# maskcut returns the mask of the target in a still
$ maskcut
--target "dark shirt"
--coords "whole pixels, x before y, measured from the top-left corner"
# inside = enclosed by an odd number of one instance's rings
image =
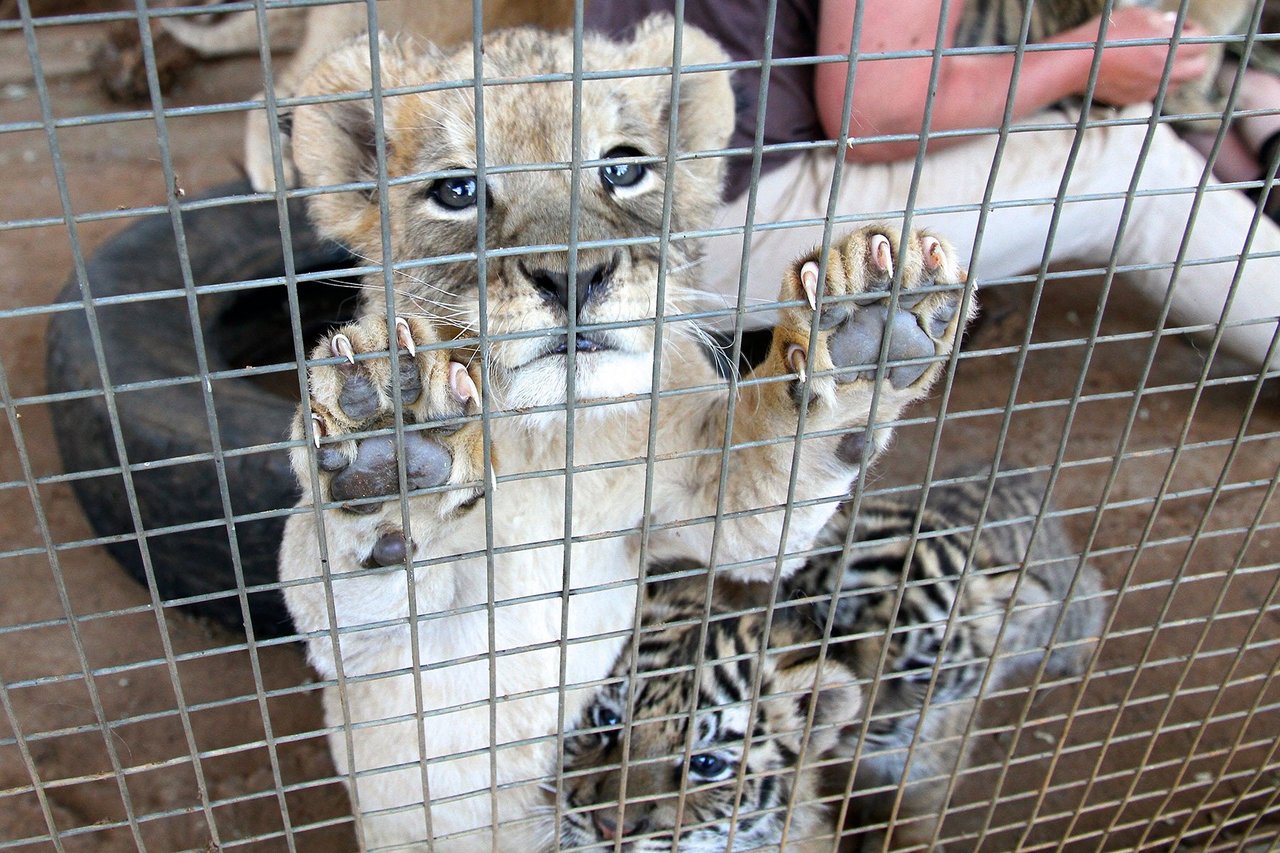
[[[771,66],[762,141],[767,145],[825,139],[813,97],[813,64]],[[760,62],[764,54],[768,0],[685,0],[684,21],[703,30],[720,43],[732,60]],[[724,199],[736,198],[748,188],[757,124],[761,68],[757,65],[734,71],[733,84],[737,104],[735,128],[729,147],[744,148],[748,151],[729,160]],[[774,59],[812,56],[816,51],[818,0],[778,0],[772,55]],[[617,38],[627,37],[636,23],[657,12],[674,13],[674,0],[589,0],[585,15],[585,28]],[[762,174],[794,157],[799,151],[765,151],[762,160]]]

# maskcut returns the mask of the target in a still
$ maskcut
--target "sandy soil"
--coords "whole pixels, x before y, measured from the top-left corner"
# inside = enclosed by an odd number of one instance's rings
[[[1114,593],[1114,622],[1085,690],[1063,685],[1037,697],[1021,730],[984,736],[975,769],[961,784],[946,833],[962,836],[951,849],[1007,850],[1035,844],[1077,850],[1167,849],[1187,829],[1179,849],[1202,849],[1216,828],[1215,849],[1276,838],[1280,691],[1275,682],[1280,636],[1275,549],[1280,509],[1262,504],[1280,459],[1280,407],[1274,380],[1250,410],[1252,382],[1223,380],[1196,393],[1202,357],[1179,339],[1164,342],[1140,400],[1134,399],[1148,342],[1141,337],[1099,345],[1087,361],[1084,344],[1102,284],[1095,278],[1051,281],[1035,316],[1033,340],[1050,346],[1029,355],[1017,386],[1018,353],[1031,302],[1031,285],[991,288],[951,392],[937,470],[994,457],[1008,400],[1016,401],[1003,448],[1003,466],[1045,466],[1065,460],[1053,497],[1081,548],[1087,546]],[[173,610],[151,613],[147,597],[100,547],[76,544],[93,537],[66,482],[28,490],[25,480],[61,472],[42,395],[46,314],[73,263],[63,225],[0,231],[0,373],[18,406],[18,434],[0,422],[0,682],[0,849],[47,850],[50,818],[68,851],[215,849],[249,837],[248,850],[285,850],[285,827],[295,832],[297,850],[353,850],[345,797],[322,740],[319,701],[298,648],[281,644],[245,649],[242,638]],[[163,202],[165,189],[151,120],[138,119],[58,132],[74,212],[110,211]],[[61,215],[43,130],[0,136],[0,222]],[[240,113],[170,120],[176,170],[183,186],[196,190],[237,177]],[[120,110],[101,98],[86,59],[97,30],[82,26],[42,30],[40,44],[56,116],[90,115]],[[252,96],[261,76],[255,60],[210,63],[171,95],[171,105],[215,103]],[[20,35],[0,33],[0,121],[40,118]],[[922,474],[939,404],[937,398],[902,435],[880,474],[882,483],[905,482]],[[1109,298],[1103,332],[1139,332],[1151,326],[1151,311],[1133,304],[1121,281]],[[1006,727],[1022,718],[1023,696],[996,702],[984,724]],[[128,218],[77,226],[88,251],[125,225]],[[1210,375],[1229,378],[1234,367],[1223,363]],[[140,839],[122,821],[137,816]],[[257,678],[273,696],[258,699]],[[34,771],[49,814],[33,789]],[[178,663],[165,664],[166,643]]]

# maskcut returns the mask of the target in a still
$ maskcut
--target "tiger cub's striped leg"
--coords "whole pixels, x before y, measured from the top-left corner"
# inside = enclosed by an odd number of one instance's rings
[[[951,776],[968,768],[972,715],[984,692],[1003,690],[1033,676],[1042,665],[1050,681],[1082,673],[1106,619],[1102,581],[1095,568],[1079,561],[1067,530],[1051,508],[1044,480],[1028,475],[1000,475],[989,492],[991,471],[975,468],[951,472],[958,481],[932,485],[924,508],[916,494],[868,494],[858,505],[844,504],[817,539],[817,546],[840,546],[849,538],[849,550],[816,555],[785,584],[788,599],[813,601],[807,617],[816,625],[832,624],[832,638],[856,638],[832,645],[832,655],[864,678],[871,711],[864,730],[851,726],[840,748],[846,756],[859,754],[848,829],[857,830],[860,851],[942,849],[931,841],[945,812]]]

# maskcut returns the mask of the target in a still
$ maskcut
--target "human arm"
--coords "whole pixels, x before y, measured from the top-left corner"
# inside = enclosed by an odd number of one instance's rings
[[[850,135],[920,134],[923,123],[933,56],[863,61],[856,70]],[[1011,53],[942,57],[929,130],[938,131],[997,126],[1002,120],[1015,60]],[[1084,93],[1094,52],[1091,48],[1025,52],[1014,97],[1013,116],[1016,120],[1065,98]],[[864,10],[859,54],[932,49],[936,41],[942,0],[925,3],[903,3],[898,0],[863,0]],[[1094,95],[1097,101],[1121,106],[1154,99],[1169,50],[1166,45],[1106,46]],[[1129,7],[1112,12],[1106,42],[1136,39],[1169,39],[1174,33],[1172,17],[1148,8]],[[824,130],[833,137],[839,134],[848,68],[846,63],[819,64],[815,73],[815,99]],[[857,0],[822,0],[819,23],[818,54],[849,53]],[[852,146],[848,155],[850,160],[868,162],[897,160],[914,156],[919,145],[914,139]],[[1170,79],[1170,87],[1195,78],[1204,72],[1208,51],[1205,44],[1181,44],[1178,49]],[[1076,43],[1097,41],[1100,18],[1050,37],[1045,43]],[[961,11],[952,3],[944,45],[952,46]],[[930,140],[934,147],[963,141],[964,136]],[[1183,30],[1183,37],[1202,34],[1198,28],[1188,23]]]

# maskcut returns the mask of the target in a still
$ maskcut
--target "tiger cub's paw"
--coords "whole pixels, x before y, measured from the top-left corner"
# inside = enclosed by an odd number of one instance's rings
[[[389,339],[386,317],[367,316],[324,337],[312,353],[312,359],[332,362],[311,366],[308,379],[317,460],[324,501],[340,502],[342,510],[360,514],[377,513],[385,499],[399,494],[399,469],[394,424],[393,384],[398,385],[404,418],[403,446],[407,486],[411,491],[455,483],[461,487],[432,496],[441,500],[441,514],[474,502],[484,491],[480,484],[484,473],[480,424],[463,420],[479,411],[478,379],[449,350],[424,348],[440,340],[431,324],[416,318],[395,318],[394,341]],[[304,448],[294,454],[295,471],[305,484],[310,479],[309,461]],[[294,439],[301,439],[305,432],[300,412],[294,424]]]
[[[923,395],[940,372],[968,318],[960,316],[966,274],[955,261],[953,250],[944,240],[927,232],[913,231],[904,245],[899,230],[883,223],[859,229],[834,242],[827,260],[825,281],[819,281],[818,251],[796,261],[784,275],[781,300],[806,302],[805,306],[785,309],[775,333],[774,348],[784,370],[797,376],[791,392],[798,402],[803,381],[809,380],[811,398],[845,410],[858,394],[869,398],[886,330],[891,330],[882,393],[887,404],[900,406]],[[890,288],[899,269],[903,280],[896,304],[891,305]],[[819,330],[816,347],[809,351],[811,331],[815,318]],[[815,309],[821,292],[821,315]]]

